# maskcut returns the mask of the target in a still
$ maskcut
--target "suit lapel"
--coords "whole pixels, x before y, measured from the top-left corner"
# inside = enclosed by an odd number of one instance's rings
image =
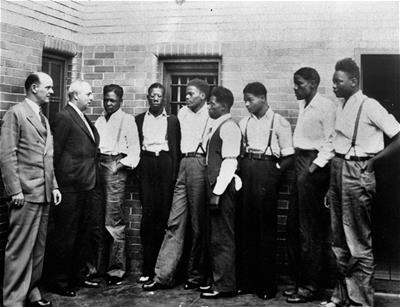
[[[37,117],[33,110],[32,109],[25,100],[24,102],[22,102],[24,108],[26,112],[26,117],[28,121],[32,124],[37,131],[40,136],[45,140],[46,140],[46,133],[42,123],[41,122]],[[48,128],[49,124],[47,122],[47,130]]]
[[[91,140],[95,143],[95,141],[89,131],[82,119],[76,111],[69,105],[67,105],[66,108],[70,114],[72,118],[77,124],[87,135],[90,139]]]

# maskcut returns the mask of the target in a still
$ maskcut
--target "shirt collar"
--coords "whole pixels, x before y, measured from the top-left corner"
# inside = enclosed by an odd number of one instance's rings
[[[28,104],[32,109],[35,113],[35,114],[39,114],[41,111],[41,107],[39,105],[28,98],[26,98],[26,100]]]
[[[360,102],[362,100],[363,94],[361,90],[359,90],[351,96],[349,98],[345,104],[344,100],[342,100],[342,106],[346,104],[347,106],[350,102],[350,104],[354,103],[358,101]]]
[[[205,104],[196,112],[193,112],[189,107],[188,110],[189,111],[193,114],[196,114],[201,115],[205,113],[206,111],[208,114],[208,110],[207,103],[203,103]]]
[[[252,119],[258,120],[267,119],[267,120],[272,118],[273,114],[273,112],[270,106],[269,106],[267,110],[263,116],[259,119],[255,115],[251,113],[250,115]]]
[[[70,102],[67,103],[77,112],[79,116],[83,118],[84,116],[82,111],[78,109],[78,107],[74,104]]]
[[[320,96],[321,95],[317,92],[313,98],[310,102],[307,107],[315,107],[318,102]],[[306,103],[304,99],[300,101],[300,104],[304,110]]]
[[[221,116],[217,119],[216,119],[214,123],[214,127],[218,127],[222,122],[233,117],[232,116],[230,113],[226,113],[228,114],[225,114]]]
[[[122,115],[122,111],[120,107],[118,110],[111,114],[110,118],[109,119],[117,117],[120,117]],[[106,117],[107,114],[104,110],[102,113],[102,116]]]
[[[168,115],[165,109],[166,108],[164,108],[162,113],[158,116],[156,117],[151,113],[150,113],[149,109],[146,113],[146,116],[150,116],[154,118],[158,118],[162,116],[168,117]]]

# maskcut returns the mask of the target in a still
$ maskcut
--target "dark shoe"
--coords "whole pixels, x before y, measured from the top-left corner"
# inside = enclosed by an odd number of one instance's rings
[[[70,288],[68,287],[54,286],[49,287],[45,288],[50,292],[57,294],[61,296],[71,297],[75,297],[76,296],[76,292]]]
[[[239,289],[237,290],[237,294],[240,295],[251,294],[255,292],[253,291],[252,290],[243,288],[244,289]]]
[[[140,283],[146,283],[150,281],[150,276],[142,275],[138,280],[137,282]]]
[[[184,286],[185,291],[186,290],[195,289],[199,288],[199,284],[194,283],[187,281]]]
[[[124,279],[120,277],[116,276],[107,276],[106,279],[106,284],[110,286],[113,285],[120,285],[122,284]]]
[[[298,288],[291,288],[287,289],[282,292],[283,296],[288,297],[290,297],[296,294],[297,294],[298,290]]]
[[[258,293],[257,291],[257,296],[262,299],[265,300],[267,300],[275,298],[276,293],[271,292],[267,291],[259,291]]]
[[[152,282],[147,284],[144,284],[142,287],[142,289],[145,291],[154,291],[162,289],[164,289],[168,288],[168,287],[159,283],[155,281]]]
[[[307,289],[299,288],[299,291],[295,294],[290,297],[288,297],[286,301],[289,303],[303,303],[310,302],[316,300],[320,298],[320,294],[319,293],[315,291],[311,291]]]
[[[213,291],[209,292],[204,292],[200,294],[200,298],[207,299],[212,299],[223,298],[232,297],[236,296],[236,291],[234,292],[226,292]]]
[[[51,302],[44,299],[40,299],[40,300],[33,302],[31,302],[27,305],[30,307],[52,307],[52,303]]]
[[[86,280],[84,280],[78,283],[78,287],[87,288],[98,288],[100,287],[100,283],[96,281],[88,279]]]

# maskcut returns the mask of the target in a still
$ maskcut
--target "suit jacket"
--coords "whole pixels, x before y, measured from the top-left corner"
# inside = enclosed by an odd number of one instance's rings
[[[50,202],[52,199],[52,190],[58,187],[54,174],[53,163],[53,139],[48,121],[46,118],[46,130],[41,122],[28,103],[24,100],[23,102],[16,105],[9,109],[4,116],[0,139],[0,164],[3,181],[5,188],[6,194],[10,196],[22,192],[26,201],[36,203]]]
[[[172,180],[175,181],[177,177],[179,166],[179,162],[181,154],[180,151],[180,143],[181,137],[180,126],[178,118],[174,115],[168,115],[167,120],[167,135],[168,141],[169,153],[172,159],[173,175]],[[143,128],[144,118],[147,111],[136,116],[135,119],[137,124],[140,144],[141,151],[142,150],[143,140]],[[138,166],[140,167],[141,162]]]
[[[94,136],[94,141],[84,122],[77,112],[68,104],[64,109],[57,114],[52,127],[54,138],[54,163],[56,178],[62,191],[69,192],[87,191],[95,188],[97,173],[97,157],[99,141],[99,136],[95,127],[85,115],[85,117],[90,126]]]

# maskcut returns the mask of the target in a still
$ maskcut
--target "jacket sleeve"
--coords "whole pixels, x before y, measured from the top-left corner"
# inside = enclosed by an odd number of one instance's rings
[[[18,172],[18,165],[17,152],[19,144],[20,126],[18,116],[15,111],[11,110],[5,114],[3,120],[3,124],[1,129],[0,142],[0,165],[4,184],[7,195],[14,195],[22,192],[22,189],[20,179]]]

